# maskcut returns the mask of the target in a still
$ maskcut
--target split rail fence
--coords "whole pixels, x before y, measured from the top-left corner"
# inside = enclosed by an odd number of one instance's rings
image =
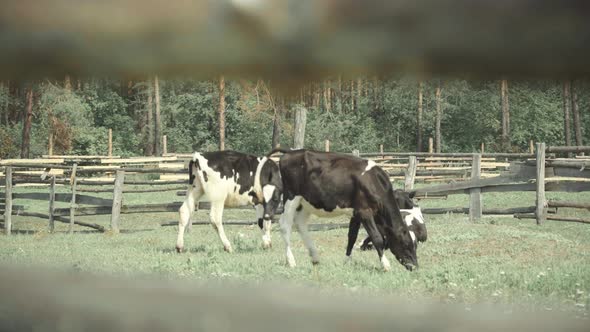
[[[570,158],[555,158],[556,153],[590,152],[590,147],[545,147],[545,143],[538,143],[535,154],[486,153],[482,154],[458,153],[395,153],[389,152],[367,153],[352,152],[362,157],[371,159],[390,174],[393,181],[403,180],[405,191],[413,191],[418,199],[438,199],[457,194],[469,194],[469,207],[423,208],[423,214],[468,213],[471,220],[477,220],[483,215],[513,215],[517,218],[535,218],[539,224],[546,220],[557,220],[590,223],[590,220],[555,215],[558,208],[571,208],[590,209],[590,203],[583,202],[546,200],[545,191],[579,192],[590,191],[590,158],[584,157]],[[120,214],[141,213],[176,212],[182,203],[178,201],[163,203],[137,204],[130,205],[124,204],[123,194],[136,194],[160,192],[169,192],[173,196],[184,196],[187,183],[187,166],[190,154],[167,154],[161,157],[121,158],[117,156],[47,156],[43,159],[24,159],[0,160],[4,172],[0,174],[0,184],[4,192],[0,199],[0,208],[5,233],[11,234],[13,215],[43,218],[48,220],[48,229],[53,232],[56,222],[69,223],[69,232],[73,232],[75,224],[104,232],[108,229],[104,225],[78,220],[78,216],[111,215],[109,229],[117,234],[120,230]],[[536,191],[536,201],[529,206],[505,209],[484,208],[481,197],[485,192]],[[22,204],[14,204],[23,199],[48,201],[48,213],[28,212]],[[415,188],[416,181],[435,181],[448,183]],[[23,186],[34,186],[46,191],[18,192],[13,189]],[[326,225],[313,225],[311,229],[330,229],[348,226],[330,224]],[[248,225],[255,221],[231,221],[226,224]],[[58,185],[70,188],[69,193],[55,192]],[[112,192],[112,198],[98,197],[92,194]],[[70,206],[57,208],[55,202],[66,202]],[[198,209],[208,209],[210,204],[201,202]],[[176,222],[162,222],[162,226],[176,225]],[[546,159],[546,152],[551,153],[552,158]],[[209,224],[197,221],[192,224]]]

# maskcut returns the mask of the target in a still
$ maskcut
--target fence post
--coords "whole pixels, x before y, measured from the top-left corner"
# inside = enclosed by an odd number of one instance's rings
[[[166,155],[167,153],[167,135],[163,135],[162,140],[162,156]]]
[[[49,195],[49,220],[48,224],[49,232],[53,232],[55,227],[54,222],[54,215],[55,195],[55,176],[54,174],[51,178],[50,188]]]
[[[533,140],[530,140],[529,143],[529,150],[530,154],[534,154],[535,152]]]
[[[471,188],[470,191],[469,217],[471,222],[481,219],[482,215],[482,211],[481,188]],[[473,154],[472,167],[471,175],[471,179],[479,179],[481,176],[481,154]]]
[[[413,189],[414,184],[417,165],[417,160],[416,156],[409,156],[408,166],[405,173],[405,183],[404,190],[407,191]]]
[[[358,149],[354,149],[352,152],[352,154],[356,157],[360,157],[360,151]]]
[[[112,157],[112,129],[108,129],[108,157]]]
[[[537,167],[536,182],[536,221],[538,225],[545,221],[546,206],[545,195],[545,143],[536,143],[536,163]]]
[[[431,137],[429,137],[428,146],[428,151],[429,153],[433,153],[434,152],[433,143],[433,138]]]
[[[75,163],[72,168],[72,171],[70,179],[71,187],[71,192],[72,198],[71,196],[70,211],[70,218],[69,231],[68,229],[69,234],[73,234],[73,229],[75,220],[76,200],[77,179],[76,175],[77,169],[77,164]]]
[[[114,186],[113,201],[111,217],[111,230],[115,233],[119,233],[119,221],[122,203],[124,178],[125,172],[121,170],[116,171],[116,176]]]
[[[53,138],[53,134],[50,129],[50,131],[48,139],[48,155],[51,157],[53,154],[53,145],[54,147]]]
[[[325,151],[328,152],[330,151],[330,142],[327,138],[325,141]]]
[[[384,158],[384,153],[383,144],[380,144],[380,148],[381,158]]]
[[[481,144],[481,154],[484,154],[485,152],[485,144],[483,141]]]
[[[12,166],[6,166],[5,171],[5,179],[6,183],[5,194],[5,207],[4,220],[5,234],[10,236],[11,232],[11,228],[12,202]]]

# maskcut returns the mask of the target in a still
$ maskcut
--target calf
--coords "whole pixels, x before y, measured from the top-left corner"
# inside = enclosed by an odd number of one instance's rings
[[[400,208],[401,214],[409,228],[414,234],[419,242],[425,242],[427,238],[427,231],[420,207],[412,200],[416,192],[406,192],[397,188],[394,192],[394,196]],[[368,250],[372,248],[371,242],[371,238],[368,236],[363,242],[360,248],[362,250]],[[348,242],[346,255],[350,257],[354,243]]]
[[[211,206],[209,215],[211,224],[216,231],[226,251],[232,252],[232,247],[225,234],[222,224],[222,217],[224,206],[231,207],[249,205],[255,205],[259,225],[263,233],[262,239],[264,248],[269,248],[271,244],[270,230],[272,218],[281,201],[282,193],[282,185],[278,167],[275,162],[266,157],[260,158],[250,155],[233,151],[219,151],[215,152],[195,153],[189,164],[189,185],[186,198],[179,210],[180,217],[176,248],[178,252],[182,252],[184,247],[184,234],[196,204],[200,201],[211,201]]]
[[[383,252],[385,243],[401,264],[410,270],[418,265],[416,254],[416,241],[400,213],[388,175],[373,162],[347,155],[327,152],[319,152],[304,150],[292,150],[275,149],[269,155],[276,152],[283,152],[279,164],[280,173],[283,181],[284,211],[280,219],[281,230],[286,246],[286,254],[287,264],[292,267],[296,265],[290,246],[290,236],[293,222],[298,229],[311,257],[313,265],[319,263],[318,253],[308,233],[307,221],[312,214],[322,217],[343,214],[351,216],[349,231],[350,235],[358,234],[358,229],[362,223],[368,233],[376,249],[383,268],[388,271],[391,265]]]

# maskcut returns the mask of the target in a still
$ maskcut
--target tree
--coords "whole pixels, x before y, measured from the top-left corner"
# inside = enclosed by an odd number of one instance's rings
[[[24,117],[22,134],[21,153],[21,158],[29,158],[30,154],[30,136],[32,119],[33,111],[33,85],[32,83],[27,86],[26,95],[26,105],[24,113]]]
[[[155,106],[155,121],[154,144],[155,155],[159,156],[162,154],[161,141],[162,132],[161,129],[162,124],[161,120],[160,107],[160,97],[159,80],[157,74],[154,78],[154,84]]]
[[[422,138],[423,130],[422,126],[423,106],[423,83],[419,81],[418,98],[417,119],[417,134],[416,151],[421,153],[422,149]]]
[[[508,84],[507,80],[501,80],[501,93],[502,115],[502,144],[504,151],[509,152],[510,148],[510,112],[508,92]]]
[[[294,136],[293,149],[302,149],[304,146],[305,131],[307,115],[307,109],[301,105],[296,105],[295,114],[294,132]]]
[[[153,116],[153,89],[152,80],[151,77],[148,81],[145,91],[147,95],[147,101],[145,113],[145,123],[144,127],[145,132],[144,149],[144,155],[149,156],[154,155],[154,139]]]
[[[441,89],[442,91],[440,79],[437,84],[436,93],[436,106],[435,135],[436,153],[440,153],[442,149],[441,148],[441,120],[442,116],[441,99]]]
[[[578,95],[574,86],[573,81],[571,85],[572,109],[573,115],[574,130],[576,143],[577,146],[582,146],[583,144],[580,116],[578,100]]]
[[[219,124],[219,150],[224,151],[225,149],[225,92],[225,82],[223,74],[219,79],[219,104],[218,108]]]
[[[564,128],[565,146],[571,146],[571,133],[570,124],[571,102],[571,81],[568,80],[563,83],[563,98],[564,124]]]

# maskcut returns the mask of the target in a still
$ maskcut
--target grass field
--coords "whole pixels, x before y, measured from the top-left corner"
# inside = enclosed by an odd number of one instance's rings
[[[408,298],[433,298],[444,302],[463,303],[467,306],[476,303],[501,303],[533,310],[568,310],[581,317],[589,318],[590,296],[590,225],[552,221],[538,227],[533,220],[518,220],[511,217],[485,217],[478,223],[470,223],[465,215],[427,216],[428,240],[418,248],[420,270],[408,273],[399,263],[388,273],[382,272],[375,252],[354,251],[352,262],[345,262],[346,229],[312,232],[320,253],[321,262],[318,268],[313,267],[298,235],[293,234],[294,252],[298,265],[295,269],[285,267],[283,245],[277,225],[273,229],[273,249],[262,250],[259,227],[226,226],[226,232],[236,251],[232,254],[225,253],[213,229],[207,226],[195,226],[185,238],[186,254],[175,254],[176,227],[160,227],[159,222],[176,220],[176,213],[123,215],[121,228],[128,231],[118,235],[87,232],[79,227],[74,235],[66,235],[67,225],[57,223],[56,234],[48,234],[45,220],[15,216],[13,228],[18,234],[0,239],[0,262],[33,265],[48,265],[76,271],[87,271],[120,275],[155,274],[171,279],[235,279],[261,283],[269,280],[310,285],[323,291],[340,290],[359,292],[396,294]],[[529,206],[534,204],[534,193],[484,194],[484,206],[491,207]],[[125,204],[178,201],[182,199],[171,192],[163,194],[125,195]],[[446,200],[431,200],[420,202],[423,207],[467,206],[467,195],[455,195]],[[226,210],[224,220],[252,220],[255,211]],[[47,212],[47,202],[18,200],[15,204],[23,204],[28,211]],[[590,200],[590,193],[579,194],[549,193],[548,197],[584,201]],[[561,209],[558,213],[589,218],[590,212]],[[109,216],[79,218],[108,226]],[[195,215],[194,220],[207,220],[206,210]],[[315,220],[311,222],[346,222],[346,220]]]

